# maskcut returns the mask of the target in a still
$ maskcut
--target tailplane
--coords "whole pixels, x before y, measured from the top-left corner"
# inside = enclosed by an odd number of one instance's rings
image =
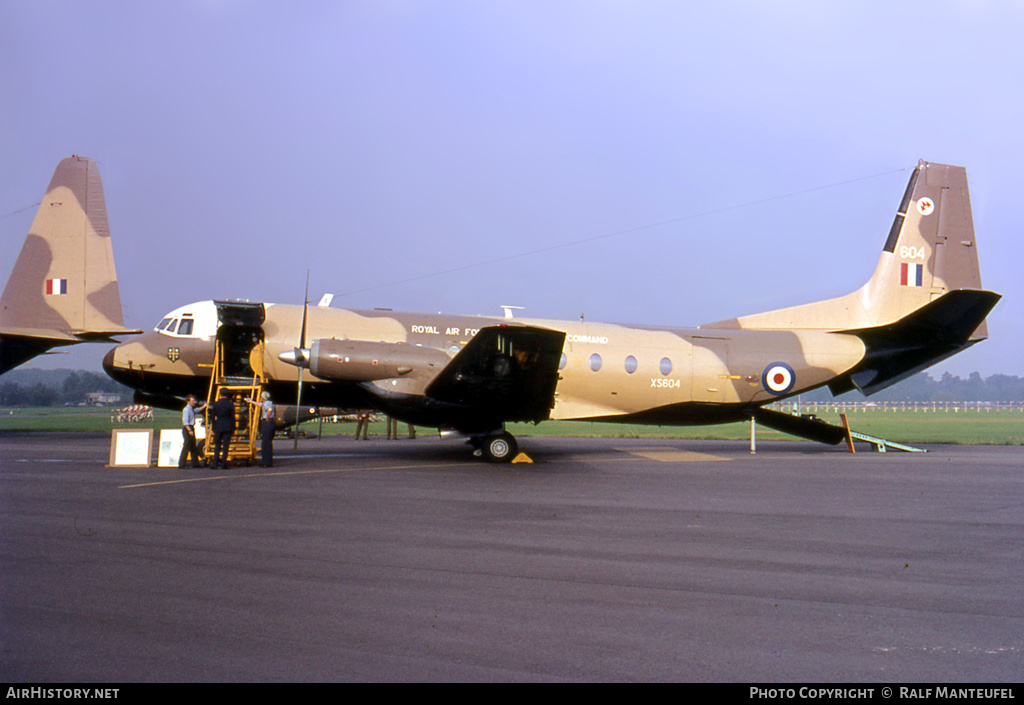
[[[124,325],[102,186],[95,161],[85,157],[74,156],[63,160],[58,165],[0,298],[0,373],[51,347],[93,340],[108,341],[115,335],[139,332],[125,329]]]

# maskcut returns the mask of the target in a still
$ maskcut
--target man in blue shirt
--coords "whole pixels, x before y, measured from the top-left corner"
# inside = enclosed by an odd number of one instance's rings
[[[201,460],[198,449],[195,432],[196,412],[202,410],[205,406],[196,409],[197,398],[190,394],[186,400],[186,405],[182,413],[182,423],[183,445],[178,464],[178,468],[185,468],[190,454],[192,458],[192,468],[197,468],[201,466]]]

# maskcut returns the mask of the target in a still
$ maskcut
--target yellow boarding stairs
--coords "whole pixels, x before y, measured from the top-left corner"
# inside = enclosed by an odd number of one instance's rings
[[[222,390],[227,390],[233,400],[235,409],[235,429],[228,447],[227,460],[229,464],[254,464],[257,458],[257,440],[259,436],[260,406],[247,403],[249,399],[259,402],[263,388],[263,365],[264,345],[261,325],[263,308],[259,305],[258,326],[238,325],[239,308],[248,309],[251,305],[217,302],[222,323],[218,330],[215,345],[215,353],[204,418],[207,431],[204,448],[204,457],[210,462],[214,454],[214,436],[212,428],[212,405],[220,396]],[[248,319],[251,314],[244,309],[241,316]]]

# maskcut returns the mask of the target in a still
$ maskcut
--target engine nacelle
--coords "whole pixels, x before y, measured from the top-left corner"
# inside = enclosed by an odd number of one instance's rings
[[[320,379],[357,382],[366,382],[406,376],[423,376],[432,377],[447,365],[450,359],[445,353],[437,349],[406,343],[388,343],[353,340],[317,339],[310,346],[309,370]]]

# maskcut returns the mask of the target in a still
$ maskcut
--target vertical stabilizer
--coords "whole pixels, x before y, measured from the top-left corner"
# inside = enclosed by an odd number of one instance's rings
[[[966,172],[963,167],[929,163],[922,161],[912,175],[873,277],[860,292],[864,307],[876,325],[896,320],[953,290],[982,290],[980,271]],[[986,338],[985,324],[983,320],[972,338]]]
[[[702,328],[784,329],[794,328],[836,330],[868,328],[894,323],[950,292],[960,290],[982,291],[980,272],[965,168],[921,161],[914,170],[872,277],[862,288],[846,296],[710,324]],[[983,319],[969,338],[976,341],[987,336]]]
[[[59,333],[79,339],[102,338],[125,331],[102,186],[95,161],[85,157],[74,156],[61,161],[57,167],[0,299],[0,327],[5,333],[60,338]]]

